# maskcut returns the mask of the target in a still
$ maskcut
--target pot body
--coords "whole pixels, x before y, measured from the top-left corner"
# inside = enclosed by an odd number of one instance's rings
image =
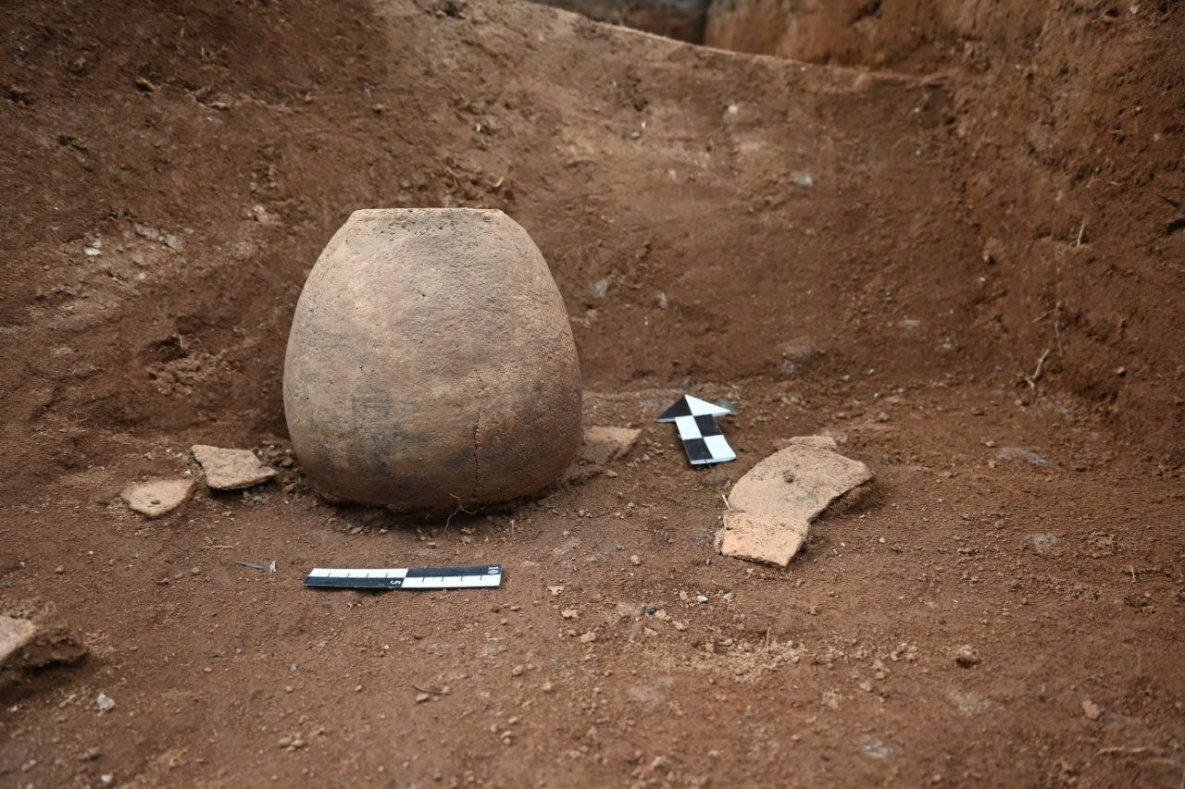
[[[289,338],[284,371],[284,406],[294,451],[314,489],[330,499],[387,506],[398,512],[436,514],[523,498],[547,488],[572,462],[580,441],[581,383],[576,350],[562,299],[542,255],[524,229],[500,211],[467,209],[357,210],[336,233],[318,259],[300,295]]]

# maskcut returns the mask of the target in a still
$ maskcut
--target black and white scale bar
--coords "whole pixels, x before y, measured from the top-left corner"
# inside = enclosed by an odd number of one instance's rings
[[[675,423],[691,464],[703,465],[727,462],[736,460],[736,455],[729,445],[714,417],[731,414],[728,410],[690,395],[684,395],[664,412],[656,421]]]
[[[385,589],[421,590],[438,589],[491,588],[500,586],[502,575],[502,565],[486,566],[371,569],[337,569],[315,568],[309,573],[304,582],[305,586],[329,588]]]

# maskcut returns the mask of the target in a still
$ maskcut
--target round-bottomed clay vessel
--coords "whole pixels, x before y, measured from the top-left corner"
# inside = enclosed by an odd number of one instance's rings
[[[498,210],[450,209],[357,210],[332,238],[315,265],[300,295],[289,338],[284,373],[284,405],[294,452],[315,489],[330,499],[389,506],[397,512],[437,514],[519,499],[542,491],[571,464],[580,442],[581,384],[576,350],[562,299],[541,253],[522,227]]]

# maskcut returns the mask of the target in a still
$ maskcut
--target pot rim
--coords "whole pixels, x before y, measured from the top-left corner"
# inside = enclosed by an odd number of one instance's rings
[[[507,216],[502,210],[497,208],[443,207],[417,207],[415,208],[367,208],[354,210],[347,221],[363,220],[384,219],[400,216],[412,218],[417,215],[438,216],[453,214],[474,218],[485,215],[494,215]]]

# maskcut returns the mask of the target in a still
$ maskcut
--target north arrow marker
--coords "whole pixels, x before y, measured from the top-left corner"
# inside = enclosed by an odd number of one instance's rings
[[[729,445],[716,421],[716,417],[731,414],[729,410],[689,395],[684,395],[664,412],[656,421],[675,423],[691,464],[698,466],[732,461],[736,460],[736,455]]]

